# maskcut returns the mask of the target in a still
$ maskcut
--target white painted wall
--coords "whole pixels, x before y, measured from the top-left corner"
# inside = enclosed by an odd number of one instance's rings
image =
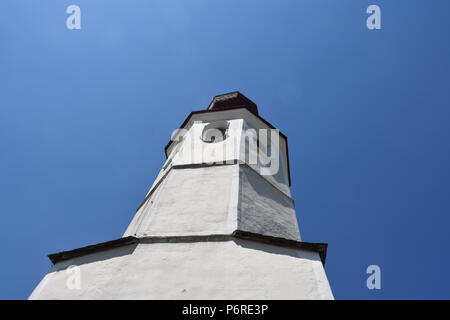
[[[177,236],[196,235],[229,234],[238,229],[255,233],[299,241],[300,237],[293,200],[249,167],[245,165],[225,165],[197,168],[171,169],[159,185],[136,214],[123,236],[133,235],[138,237],[155,236]]]
[[[161,191],[152,199],[153,203],[146,210],[144,219],[136,231],[136,236],[161,236],[184,235],[229,234],[236,230],[237,224],[237,212],[229,210],[230,201],[237,203],[237,198],[232,196],[232,188],[237,182],[238,170],[238,165],[229,166],[209,167],[189,169],[190,168],[172,170],[168,175],[165,182],[160,186]]]
[[[56,264],[31,295],[30,299],[333,299],[332,294],[318,253],[294,249],[290,249],[242,240],[230,241],[146,243],[109,250]],[[242,133],[245,128],[270,129],[265,123],[245,109],[195,114],[185,128],[192,133],[168,149],[169,156],[148,194],[146,201],[139,209],[125,232],[124,236],[176,236],[230,234],[237,230],[300,241],[300,237],[293,201],[290,197],[287,166],[287,145],[284,139],[280,138],[280,171],[274,176],[259,175],[259,165],[248,164],[247,151]],[[229,121],[229,137],[222,142],[206,144],[200,139],[203,128],[212,121]],[[69,277],[66,268],[71,265],[78,265],[81,271],[81,289],[69,289],[66,284]],[[178,166],[238,159],[247,164],[239,164],[205,167],[182,167]],[[199,162],[185,149],[193,146],[192,142],[204,144]],[[239,148],[231,147],[235,143]]]
[[[271,236],[278,237],[300,241],[300,234],[294,206],[294,201],[276,188],[264,179],[253,170],[244,165],[240,167],[239,173],[240,185],[238,207],[238,229],[241,230]]]
[[[268,245],[245,240],[223,241],[176,243],[147,243],[114,249],[56,264],[52,270],[42,281],[32,294],[29,299],[244,299],[334,299],[317,253]],[[65,269],[70,265],[80,266],[81,282],[81,289],[69,289],[66,284],[70,276]]]
[[[300,241],[300,236],[293,201],[290,197],[287,166],[286,141],[280,137],[279,160],[279,170],[274,176],[266,176],[259,174],[260,165],[249,163],[251,159],[251,151],[250,144],[244,133],[247,129],[270,129],[267,125],[245,109],[239,109],[194,115],[184,130],[174,137],[176,142],[169,150],[169,156],[148,194],[148,199],[138,211],[123,236],[131,235],[140,237],[153,236],[230,234],[237,229]],[[205,143],[201,138],[203,130],[206,126],[213,123],[226,123],[228,127],[226,140],[214,143]],[[225,163],[236,159],[248,165],[229,165],[195,168],[178,168],[182,166],[210,163]],[[261,140],[261,145],[266,142]]]
[[[245,130],[253,129],[257,132],[261,129],[270,130],[271,128],[246,109],[219,111],[193,115],[182,131],[174,136],[174,141],[168,150],[168,158],[165,166],[200,163],[223,161],[238,159],[250,165],[256,170],[260,170],[261,166],[249,162],[249,150],[245,140],[244,134]],[[287,161],[287,142],[281,135],[279,138],[279,150],[278,154],[279,162],[279,171],[274,175],[266,175],[263,177],[270,181],[281,190],[290,196],[289,181]],[[204,127],[213,122],[222,122],[229,121],[229,136],[223,141],[219,143],[204,143],[200,138]],[[162,170],[157,178],[161,177]]]

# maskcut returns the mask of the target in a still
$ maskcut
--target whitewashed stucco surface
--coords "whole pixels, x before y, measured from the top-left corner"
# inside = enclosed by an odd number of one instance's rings
[[[245,240],[175,243],[146,243],[114,249],[56,264],[53,269],[42,281],[32,294],[29,299],[228,299],[334,299],[332,294],[319,257],[317,253],[263,244]],[[69,275],[66,269],[70,265],[80,266],[81,284],[80,289],[69,289],[66,284]]]
[[[172,168],[136,214],[123,236],[176,236],[222,234],[229,234],[238,229],[255,233],[299,241],[300,237],[293,200],[272,184],[246,165],[237,164],[196,168],[184,168],[180,169]]]
[[[170,172],[163,184],[159,185],[161,189],[149,202],[153,202],[145,209],[143,221],[136,231],[137,236],[203,235],[208,234],[224,234],[231,233],[236,230],[237,218],[236,210],[230,210],[230,204],[235,207],[237,203],[236,196],[233,196],[233,181],[237,189],[238,166],[227,166],[177,169]]]
[[[185,127],[183,138],[169,147],[167,160],[124,234],[141,238],[138,244],[95,253],[56,264],[31,295],[29,299],[334,299],[318,253],[242,240],[156,243],[146,243],[145,237],[159,237],[215,235],[230,235],[237,230],[247,231],[251,233],[299,241],[300,234],[289,186],[287,142],[284,138],[280,139],[279,160],[279,171],[273,176],[261,175],[260,165],[248,163],[251,152],[247,138],[243,133],[248,129],[269,129],[268,125],[245,109],[201,113],[193,116]],[[207,144],[200,139],[203,128],[214,121],[227,121],[229,137],[223,141]],[[69,289],[66,284],[69,275],[66,268],[71,265],[79,266],[81,271],[81,290]],[[187,152],[193,142],[204,144],[200,154]],[[236,164],[210,165],[215,162],[225,160],[239,160]]]
[[[270,145],[271,139],[270,127],[257,118],[246,109],[239,109],[237,110],[220,111],[204,114],[195,115],[180,133],[174,137],[174,141],[169,149],[168,158],[157,178],[155,182],[159,180],[163,175],[164,171],[174,165],[183,165],[205,163],[221,163],[237,159],[251,166],[257,171],[265,172],[260,163],[256,163],[250,160],[260,157],[255,152],[258,148],[252,148],[249,146],[256,146],[256,139],[251,139],[251,131],[258,133],[261,128],[268,131],[266,139],[259,138],[260,145]],[[268,180],[278,188],[290,196],[287,147],[287,141],[281,136],[279,136],[279,146],[278,150],[270,148],[273,151],[277,151],[276,161],[278,170],[273,174],[263,176]],[[214,143],[205,143],[201,139],[203,129],[209,124],[224,121],[229,123],[226,139],[220,142]],[[265,154],[263,151],[261,155],[263,159]]]
[[[300,235],[293,200],[264,180],[255,172],[247,166],[240,166],[240,185],[238,211],[238,229],[241,230],[265,235],[300,241]]]

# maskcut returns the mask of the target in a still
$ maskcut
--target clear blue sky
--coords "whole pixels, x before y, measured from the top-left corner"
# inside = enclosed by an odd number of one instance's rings
[[[190,111],[205,108],[214,95],[238,89],[257,103],[261,114],[289,137],[293,195],[304,241],[329,243],[326,271],[337,299],[450,298],[450,268],[450,148],[450,2],[446,0],[370,0],[295,0],[289,1],[231,0],[121,0],[1,0],[0,5],[0,195],[1,231],[0,298],[26,298],[51,266],[46,254],[111,240],[121,236],[164,161],[163,147]],[[370,292],[366,287],[366,267],[372,264],[380,265],[382,272],[382,290]],[[370,31],[366,28],[366,7],[375,3],[382,8],[382,30]],[[82,11],[82,30],[68,30],[65,25],[67,5],[78,4]]]

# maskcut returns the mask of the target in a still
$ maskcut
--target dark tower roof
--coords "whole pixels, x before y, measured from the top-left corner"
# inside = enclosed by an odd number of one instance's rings
[[[209,105],[207,110],[224,110],[233,108],[242,107],[247,109],[256,115],[258,115],[258,109],[256,104],[252,101],[236,90],[235,92],[228,93],[215,96]]]

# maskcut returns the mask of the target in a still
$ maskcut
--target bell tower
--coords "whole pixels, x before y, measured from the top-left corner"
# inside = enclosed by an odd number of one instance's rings
[[[290,170],[287,137],[259,115],[257,105],[238,91],[214,97],[206,110],[193,111],[173,134],[165,149],[167,159],[124,234],[122,238],[82,248],[49,255],[54,266],[33,292],[29,299],[334,299],[324,269],[327,245],[322,243],[310,243],[301,241],[294,203],[290,191]],[[67,288],[67,268],[78,268],[81,280],[79,288]]]

